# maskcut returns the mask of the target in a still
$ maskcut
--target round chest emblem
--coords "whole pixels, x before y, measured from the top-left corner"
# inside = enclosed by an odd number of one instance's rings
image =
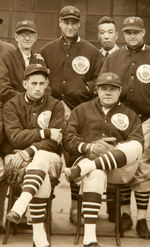
[[[118,114],[114,114],[111,118],[111,121],[114,126],[118,129],[122,130],[126,130],[128,128],[129,124],[129,120],[127,115],[120,113],[116,113]]]
[[[79,74],[86,74],[88,71],[90,67],[90,63],[88,59],[86,57],[82,56],[77,56],[79,57],[75,57],[72,62],[72,67],[75,72]]]
[[[136,73],[137,77],[139,80],[140,81],[143,83],[150,83],[150,65],[148,64],[144,64],[140,66],[139,66]]]
[[[45,111],[41,113],[40,114],[38,117],[37,121],[39,126],[43,129],[48,128],[50,119],[51,117],[51,111]]]

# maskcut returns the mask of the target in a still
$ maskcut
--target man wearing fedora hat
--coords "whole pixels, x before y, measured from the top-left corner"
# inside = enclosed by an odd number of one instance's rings
[[[5,155],[4,159],[5,163],[5,179],[12,184],[18,185],[23,181],[21,195],[15,203],[12,209],[8,214],[7,219],[18,224],[21,218],[29,205],[32,222],[33,232],[33,240],[36,247],[49,247],[49,245],[44,227],[45,215],[45,211],[48,197],[50,196],[51,186],[49,177],[50,167],[56,167],[56,171],[53,170],[53,175],[58,177],[61,169],[61,162],[59,154],[60,154],[61,150],[60,144],[62,137],[61,129],[63,128],[64,110],[62,103],[51,96],[45,93],[47,87],[49,83],[48,79],[49,71],[44,65],[38,64],[30,64],[25,69],[23,85],[25,89],[25,93],[20,94],[14,97],[5,103],[3,111],[5,131],[7,138],[4,143],[3,150]]]
[[[106,184],[106,178],[108,175],[108,182],[121,184],[128,183],[132,178],[136,171],[138,165],[135,161],[141,157],[143,146],[143,135],[141,122],[137,114],[120,102],[119,97],[121,93],[121,83],[120,78],[115,74],[110,72],[100,74],[97,79],[97,83],[98,97],[88,102],[82,103],[73,110],[67,125],[64,131],[63,139],[64,147],[70,154],[70,158],[74,164],[72,168],[64,168],[64,172],[68,180],[72,180],[79,184],[82,184],[83,194],[82,207],[84,219],[84,230],[83,247],[91,247],[98,246],[96,235],[96,222],[101,204],[101,197],[103,194]]]
[[[117,51],[110,55],[106,60],[102,68],[101,72],[110,72],[117,73],[122,81],[122,91],[120,99],[124,103],[138,114],[142,122],[142,126],[144,135],[144,150],[138,170],[131,187],[135,191],[135,195],[137,206],[137,223],[136,228],[138,235],[144,238],[150,238],[150,233],[147,224],[146,219],[146,215],[149,201],[150,183],[150,116],[150,51],[150,47],[144,43],[145,29],[143,20],[139,17],[131,16],[133,17],[128,17],[123,21],[122,28],[123,33],[126,45],[121,48]],[[124,200],[124,214],[122,220],[122,227],[124,231],[130,229],[133,224],[130,215],[130,206],[131,190],[128,188],[125,192],[127,198],[126,203]]]

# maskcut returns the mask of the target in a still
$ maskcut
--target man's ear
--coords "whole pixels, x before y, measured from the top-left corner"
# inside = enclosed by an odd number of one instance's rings
[[[27,81],[25,80],[24,79],[22,83],[24,88],[27,89]]]
[[[15,35],[15,40],[18,41],[18,36],[16,32]]]

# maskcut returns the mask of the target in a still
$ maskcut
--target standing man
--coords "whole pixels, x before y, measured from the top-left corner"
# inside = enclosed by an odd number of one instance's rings
[[[47,44],[41,49],[41,53],[45,60],[47,66],[51,72],[49,75],[50,86],[52,91],[52,96],[62,101],[64,105],[65,109],[65,117],[67,121],[73,108],[81,103],[89,100],[93,98],[94,94],[95,81],[101,68],[103,58],[102,57],[97,48],[96,48],[91,44],[87,41],[81,38],[78,34],[80,27],[80,10],[73,6],[65,6],[60,12],[59,22],[59,26],[61,31],[61,37]],[[71,186],[72,194],[72,199],[71,216],[70,218],[73,223],[76,221],[76,204],[78,189],[72,182]],[[70,166],[73,164],[69,164],[67,160],[67,155],[65,152],[66,160],[66,165]]]
[[[40,54],[33,54],[32,52],[32,48],[37,39],[37,32],[36,27],[34,22],[29,20],[22,20],[24,21],[19,21],[16,25],[15,39],[17,43],[16,49],[12,49],[1,57],[0,62],[0,94],[2,102],[4,103],[11,98],[19,94],[24,91],[24,89],[22,83],[24,76],[24,71],[26,66],[30,63],[44,63],[43,59]]]
[[[112,54],[106,59],[101,72],[106,72],[110,71],[115,73],[119,75],[121,79],[123,89],[120,97],[121,101],[125,103],[129,107],[137,113],[141,119],[145,141],[144,151],[137,174],[135,178],[135,184],[134,182],[132,188],[135,192],[135,196],[137,205],[137,223],[136,228],[137,232],[141,237],[145,238],[149,238],[150,234],[147,226],[146,217],[147,209],[149,200],[150,186],[150,177],[149,179],[150,169],[149,163],[150,157],[150,90],[150,47],[144,44],[145,29],[143,20],[139,17],[127,17],[123,22],[122,29],[126,45],[121,48],[117,51]],[[131,192],[129,190],[125,191],[127,197],[125,202],[124,209],[124,217],[122,220],[122,226],[124,230],[130,229],[132,225],[132,221],[130,215],[130,196]]]
[[[51,167],[53,171],[60,173],[61,166],[60,153],[60,145],[62,137],[61,131],[63,127],[64,113],[64,109],[62,103],[56,99],[46,94],[45,91],[49,83],[48,78],[49,70],[44,66],[40,64],[30,64],[25,70],[25,75],[23,85],[25,89],[25,93],[23,93],[14,97],[5,103],[3,111],[4,115],[4,125],[7,138],[3,148],[5,156],[4,161],[5,159],[6,178],[12,181],[15,180],[13,184],[17,184],[23,169],[25,169],[25,173],[21,196],[19,198],[15,203],[12,210],[8,215],[8,219],[18,224],[28,205],[29,204],[33,230],[33,240],[36,247],[49,247],[49,245],[44,227],[45,211],[48,197],[50,196],[51,186],[49,176],[49,170]],[[15,174],[19,175],[16,178]]]
[[[115,22],[114,21],[111,17],[107,16],[103,16],[103,17],[99,19],[98,24],[98,40],[100,41],[101,47],[100,51],[104,58],[108,56],[110,54],[119,49],[119,48],[116,43],[116,42],[118,38],[118,34]]]

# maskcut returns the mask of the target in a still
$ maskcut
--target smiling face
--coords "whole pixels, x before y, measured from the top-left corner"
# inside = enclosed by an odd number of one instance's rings
[[[33,46],[37,39],[37,33],[27,30],[23,30],[17,33],[15,33],[15,38],[18,44],[18,46],[20,49],[21,50],[31,50],[32,46]]]
[[[67,19],[63,19],[61,20],[60,18],[59,22],[59,26],[61,30],[62,36],[63,36],[68,39],[70,39],[74,38],[77,34],[80,27],[80,21],[73,18],[69,18]]]
[[[26,90],[26,94],[29,99],[36,102],[37,101],[41,99],[44,95],[46,89],[48,85],[48,80],[45,75],[41,73],[36,73],[38,74],[32,74],[28,76],[26,80],[23,81],[23,85]]]
[[[103,23],[98,26],[98,39],[101,43],[101,44],[104,49],[109,51],[110,50],[114,47],[118,38],[118,33],[117,33],[115,25],[112,23]]]
[[[103,85],[99,85],[98,88],[98,97],[102,105],[103,106],[107,108],[109,108],[115,104],[118,100],[121,92],[121,88],[116,86],[105,84]]]
[[[129,30],[123,31],[124,37],[125,40],[127,45],[134,48],[135,46],[135,48],[139,46],[144,42],[145,31],[144,29],[142,30]]]

